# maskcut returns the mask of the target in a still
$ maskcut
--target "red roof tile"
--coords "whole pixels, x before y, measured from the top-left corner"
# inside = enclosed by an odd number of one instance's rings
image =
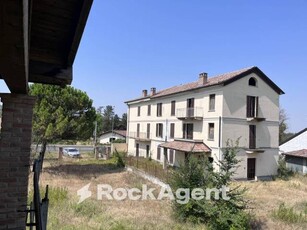
[[[257,73],[260,77],[270,85],[276,92],[280,94],[284,94],[284,92],[273,82],[257,67],[253,66],[255,67],[250,67],[231,72],[215,76],[215,77],[208,78],[207,83],[205,84],[201,84],[197,81],[177,86],[172,87],[159,91],[154,95],[145,97],[146,98],[157,98],[169,95],[183,92],[191,90],[203,88],[221,84],[231,83],[231,82],[247,75],[253,72]],[[135,99],[127,101],[125,102],[127,103],[145,98],[143,97]]]
[[[211,152],[211,150],[207,145],[202,142],[198,141],[190,141],[180,140],[176,140],[174,141],[165,143],[158,145],[161,147],[180,151],[185,152],[201,153],[206,152]]]
[[[307,158],[307,149],[301,149],[303,150],[299,150],[285,153],[283,154],[285,155],[298,157]]]

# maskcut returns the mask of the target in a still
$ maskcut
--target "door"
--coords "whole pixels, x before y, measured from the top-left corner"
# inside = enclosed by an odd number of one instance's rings
[[[150,148],[150,146],[148,145],[146,145],[146,157],[149,158]]]
[[[255,179],[256,171],[256,158],[248,158],[247,161],[247,179],[249,180],[253,180]]]
[[[137,142],[136,147],[136,157],[139,157],[139,144]]]

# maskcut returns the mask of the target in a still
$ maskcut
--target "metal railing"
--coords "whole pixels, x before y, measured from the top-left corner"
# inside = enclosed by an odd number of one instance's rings
[[[140,140],[150,140],[151,138],[151,133],[147,132],[130,132],[129,135],[130,138],[132,138]]]
[[[33,170],[34,174],[33,179],[33,183],[34,191],[33,200],[30,205],[26,212],[27,212],[26,226],[31,228],[29,229],[32,230],[34,226],[36,230],[46,230],[47,228],[48,210],[49,203],[48,192],[48,184],[46,187],[45,197],[41,200],[39,182],[40,176],[43,166],[44,155],[44,151],[43,150],[40,154],[39,158],[34,161]]]
[[[202,118],[203,116],[203,108],[199,107],[196,107],[192,108],[187,108],[177,109],[176,113],[176,117],[179,118]]]

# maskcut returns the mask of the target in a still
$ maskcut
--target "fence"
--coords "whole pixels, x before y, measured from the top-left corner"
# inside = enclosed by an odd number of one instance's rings
[[[157,178],[166,183],[168,183],[169,182],[171,177],[172,169],[171,167],[167,167],[166,169],[163,169],[163,166],[157,162],[150,160],[146,158],[140,157],[136,157],[128,156],[125,161],[127,166],[133,167],[148,174]]]

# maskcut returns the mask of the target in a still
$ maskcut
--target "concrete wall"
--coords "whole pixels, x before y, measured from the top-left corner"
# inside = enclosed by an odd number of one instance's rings
[[[266,149],[265,152],[249,154],[247,154],[245,150],[241,149],[237,155],[239,160],[241,160],[241,161],[234,177],[236,179],[246,179],[247,177],[247,159],[250,158],[256,158],[256,177],[260,178],[269,176],[276,175],[277,170],[278,166],[278,157],[279,157],[277,149]]]
[[[277,166],[276,156],[278,156],[279,108],[279,95],[259,77],[255,74],[251,74],[226,86],[215,86],[172,95],[161,98],[150,99],[146,98],[133,102],[129,103],[128,116],[128,122],[129,132],[137,132],[137,124],[140,124],[140,132],[146,133],[148,122],[150,125],[151,139],[145,142],[138,141],[130,137],[127,141],[128,145],[128,152],[133,155],[135,152],[136,143],[139,143],[140,149],[140,156],[146,156],[146,145],[150,145],[151,154],[153,159],[156,159],[157,153],[157,146],[166,141],[172,141],[169,135],[171,122],[175,124],[175,139],[182,138],[183,123],[193,123],[194,128],[193,139],[201,140],[212,149],[211,157],[216,161],[220,160],[228,139],[235,140],[240,137],[240,144],[241,150],[238,157],[243,160],[240,164],[240,169],[236,178],[246,178],[247,174],[246,170],[247,158],[252,156],[245,151],[249,146],[249,125],[256,125],[256,147],[263,149],[264,153],[254,153],[253,157],[256,157],[256,176],[268,176],[276,174]],[[171,101],[176,101],[176,109],[187,109],[187,99],[194,98],[194,108],[202,108],[202,120],[180,120],[175,116],[171,116]],[[255,96],[259,97],[258,117],[265,118],[265,121],[248,121],[246,116],[247,96]],[[156,137],[156,123],[163,123],[163,138]],[[209,100],[211,93],[216,95],[214,111],[209,111]],[[214,123],[214,140],[209,140],[209,123]],[[183,158],[184,154],[176,151],[175,158],[175,166]],[[157,103],[162,103],[162,116],[157,118]],[[248,82],[251,77],[255,78],[257,82],[257,86],[249,86]],[[151,104],[151,115],[147,116],[147,106]],[[140,116],[138,116],[138,108],[140,105],[141,111]],[[161,150],[161,162],[163,162],[163,155]],[[214,163],[215,169],[219,168]]]
[[[226,139],[233,139],[241,137],[240,143],[242,147],[247,147],[249,140],[249,125],[256,125],[256,134],[257,140],[256,147],[268,147],[277,148],[279,144],[279,95],[259,77],[255,74],[251,74],[228,85],[223,88],[224,101],[223,106],[223,147],[225,147]],[[258,117],[265,118],[265,121],[257,122],[247,122],[246,114],[247,96],[254,96],[259,97]],[[254,77],[257,81],[257,87],[249,86],[248,82],[251,77]]]
[[[128,144],[124,143],[112,143],[111,146],[111,153],[114,153],[115,151],[122,152],[126,153],[128,150]]]

